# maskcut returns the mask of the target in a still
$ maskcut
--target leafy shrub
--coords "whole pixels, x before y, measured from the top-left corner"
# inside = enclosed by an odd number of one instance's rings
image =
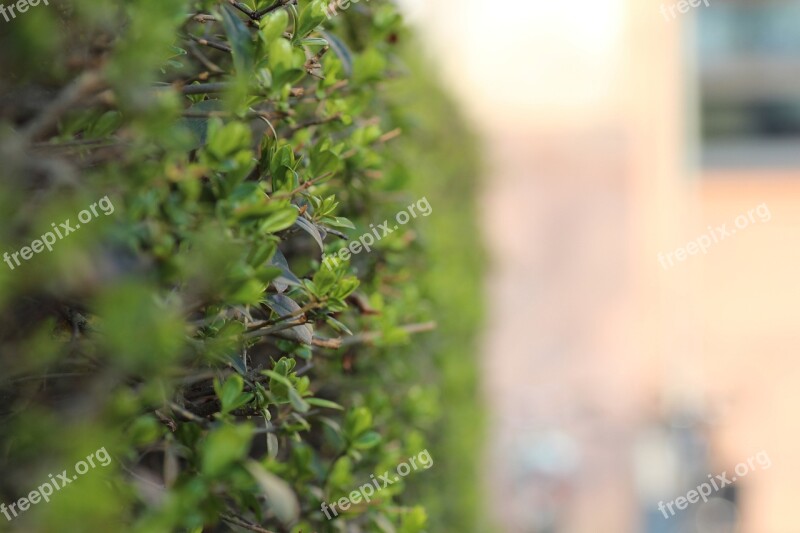
[[[5,216],[0,232],[5,261],[0,270],[1,341],[0,412],[0,501],[14,502],[96,449],[107,449],[115,461],[13,519],[10,526],[39,531],[368,531],[479,530],[474,490],[452,494],[452,480],[474,484],[476,430],[479,426],[471,338],[479,315],[475,248],[446,236],[474,232],[469,204],[475,164],[461,133],[442,129],[457,122],[435,85],[409,74],[416,49],[394,6],[385,2],[361,3],[328,22],[324,2],[131,0],[126,2],[74,0],[33,9],[4,24],[0,37],[0,206]],[[429,447],[435,468],[415,472],[328,522],[321,504],[333,502]],[[321,261],[362,235],[375,235],[373,249],[324,266]],[[396,214],[414,206],[419,215],[393,229]],[[378,238],[384,220],[393,230]]]

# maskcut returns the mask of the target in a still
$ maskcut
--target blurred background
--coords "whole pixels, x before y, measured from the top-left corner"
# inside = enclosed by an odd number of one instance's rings
[[[621,0],[489,3],[479,0],[406,0],[406,11],[421,29],[441,79],[459,98],[488,149],[482,199],[484,238],[492,258],[487,281],[488,319],[483,346],[483,392],[491,407],[483,486],[483,510],[504,532],[689,532],[798,533],[794,476],[800,469],[800,387],[798,308],[800,259],[800,92],[800,3],[777,0],[697,1],[697,6],[671,0]],[[747,476],[666,519],[657,506],[683,496],[713,475],[728,471],[760,453],[770,461],[754,462]],[[756,219],[707,250],[664,267],[658,259],[723,225],[736,229],[735,219],[764,204],[770,219]]]

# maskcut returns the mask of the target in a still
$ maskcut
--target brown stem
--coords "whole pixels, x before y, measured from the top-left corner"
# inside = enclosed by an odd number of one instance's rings
[[[369,344],[379,339],[383,336],[383,333],[378,331],[374,331],[372,332],[366,332],[342,339],[341,347],[344,347],[359,344]],[[411,324],[400,327],[408,334],[412,334],[430,331],[436,329],[437,325],[435,322],[426,322],[428,323]]]
[[[228,45],[214,41],[210,41],[206,39],[193,36],[189,37],[196,42],[201,45],[206,46],[230,53],[232,50]]]
[[[275,4],[254,13],[254,20],[260,20],[264,16],[280,8],[293,3],[296,3],[296,0],[279,0]]]
[[[84,98],[104,88],[105,82],[97,71],[89,71],[80,76],[62,90],[60,94],[34,119],[22,130],[21,134],[24,141],[29,142],[36,141],[46,136],[57,123],[63,114],[70,110]]]
[[[237,516],[230,514],[223,514],[219,516],[225,521],[232,524],[251,531],[258,533],[276,533],[273,531],[271,531],[249,522]]]

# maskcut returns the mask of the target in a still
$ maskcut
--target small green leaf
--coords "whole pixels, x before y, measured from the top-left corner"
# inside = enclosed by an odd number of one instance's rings
[[[285,481],[274,474],[266,470],[260,463],[251,460],[246,463],[246,468],[257,482],[261,488],[266,498],[268,506],[275,514],[282,523],[288,524],[298,519],[300,511],[300,507],[296,495],[289,485]]]
[[[217,381],[215,384],[215,389],[222,405],[223,412],[228,412],[233,409],[231,407],[239,397],[243,391],[244,383],[240,375],[231,375],[220,388]]]
[[[208,436],[202,447],[202,472],[211,477],[219,476],[231,465],[245,456],[249,449],[252,436],[252,428],[248,423],[238,425],[226,425],[212,431]]]
[[[267,45],[275,41],[282,36],[286,29],[289,21],[288,13],[284,9],[280,9],[264,17],[260,22],[260,36]]]
[[[293,64],[293,51],[291,43],[287,39],[280,37],[269,44],[269,64],[271,69],[277,74],[278,71],[284,71],[292,68]]]
[[[312,0],[303,10],[300,15],[298,23],[298,28],[294,38],[298,41],[304,38],[327,18],[325,11],[325,0]]]
[[[357,407],[348,412],[345,418],[344,429],[345,434],[353,441],[366,431],[372,426],[372,413],[367,407]]]
[[[323,150],[312,154],[311,161],[311,171],[314,176],[321,176],[329,172],[334,173],[340,168],[340,157],[336,154],[329,150]]]
[[[355,229],[355,225],[348,219],[343,217],[327,217],[323,220],[326,224],[337,227],[341,227],[351,229]]]
[[[310,409],[308,402],[302,398],[295,388],[289,387],[288,393],[289,399],[294,409],[300,412],[305,413]]]
[[[295,224],[298,219],[298,210],[294,207],[287,207],[271,214],[268,219],[264,221],[260,227],[260,231],[267,233],[275,233],[286,229]]]
[[[377,49],[370,48],[358,56],[354,64],[354,77],[357,82],[362,83],[373,81],[377,81],[383,78],[384,72],[386,68],[387,64],[385,57]]]
[[[208,143],[206,147],[209,153],[219,160],[223,160],[231,156],[240,150],[249,149],[252,135],[250,130],[246,125],[239,122],[232,122],[222,127],[219,126],[219,121],[211,120],[209,124]]]
[[[309,234],[313,238],[320,248],[321,251],[324,251],[324,246],[322,236],[319,231],[313,223],[306,219],[302,217],[296,219],[295,224]]]
[[[345,43],[333,34],[327,31],[320,31],[321,35],[330,43],[331,48],[341,61],[345,74],[348,78],[352,77],[353,67],[353,63],[352,54]]]
[[[344,410],[344,407],[334,402],[325,399],[312,397],[305,400],[308,404],[319,407],[328,408],[339,410]]]
[[[326,317],[326,322],[336,331],[340,333],[344,333],[348,335],[353,335],[352,331],[343,323],[338,320],[334,318],[329,316],[330,317]]]
[[[361,450],[366,450],[374,447],[380,443],[382,439],[380,435],[374,431],[368,431],[358,437],[352,444],[354,448]]]

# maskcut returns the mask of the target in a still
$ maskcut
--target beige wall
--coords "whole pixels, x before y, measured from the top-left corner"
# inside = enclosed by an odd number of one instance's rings
[[[698,216],[700,227],[721,224],[763,202],[769,206],[772,218],[769,222],[753,225],[722,242],[697,265],[697,292],[692,302],[701,318],[697,325],[702,341],[702,357],[710,403],[720,412],[717,434],[722,455],[729,462],[738,462],[759,450],[765,450],[773,460],[772,468],[747,478],[745,507],[746,533],[791,533],[798,530],[795,474],[800,471],[800,419],[796,416],[800,403],[800,313],[800,284],[797,279],[800,268],[800,172],[781,175],[768,172],[757,172],[749,175],[724,175],[699,183],[696,190],[703,210]]]
[[[800,405],[800,323],[795,307],[800,300],[800,172],[703,173],[691,163],[695,144],[691,62],[682,49],[690,15],[666,23],[659,11],[659,3],[624,0],[581,1],[568,3],[508,2],[501,7],[478,0],[415,2],[419,22],[427,29],[431,57],[440,62],[442,78],[460,97],[487,141],[489,169],[483,200],[485,235],[492,256],[484,376],[494,424],[487,467],[487,512],[497,517],[506,532],[527,532],[544,498],[560,516],[561,532],[640,531],[633,459],[638,434],[664,414],[690,409],[704,415],[713,458],[710,473],[720,472],[764,449],[774,465],[736,483],[743,492],[744,533],[796,533],[800,528],[794,504],[793,475],[800,470],[800,419],[793,414]],[[537,478],[518,465],[543,430],[560,431],[579,451],[576,469],[556,481]],[[764,202],[769,206],[772,221],[754,224],[702,254],[664,271],[657,257],[676,248]],[[662,464],[651,464],[650,476],[667,477]]]

